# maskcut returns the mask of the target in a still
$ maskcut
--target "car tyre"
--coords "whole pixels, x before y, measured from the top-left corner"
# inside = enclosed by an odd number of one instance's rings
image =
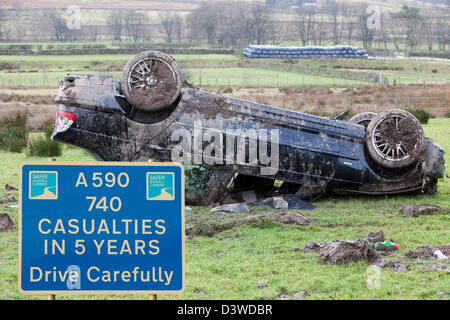
[[[163,53],[155,51],[147,51],[138,54],[127,63],[123,68],[121,85],[123,93],[130,104],[138,110],[154,112],[164,110],[173,104],[179,96],[181,91],[182,78],[180,70],[174,59]]]
[[[373,160],[378,164],[384,167],[391,168],[402,168],[410,165],[417,161],[424,148],[424,132],[421,124],[411,113],[398,109],[392,109],[383,112],[371,120],[366,130],[365,142],[368,152]]]

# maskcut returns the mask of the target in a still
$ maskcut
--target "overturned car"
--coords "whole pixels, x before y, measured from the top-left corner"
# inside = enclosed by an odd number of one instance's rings
[[[378,113],[361,113],[347,121],[291,111],[199,90],[183,79],[177,64],[171,57],[159,52],[149,51],[138,54],[124,66],[121,82],[108,75],[86,75],[68,74],[61,83],[56,97],[57,115],[53,139],[86,148],[105,161],[138,161],[142,160],[173,161],[202,168],[205,175],[204,196],[191,202],[204,203],[219,202],[227,190],[242,191],[250,189],[262,192],[273,190],[275,180],[281,192],[291,192],[303,199],[311,199],[328,192],[376,195],[415,192],[435,193],[438,179],[443,176],[444,168],[443,149],[424,136],[422,125],[412,114],[398,108]]]

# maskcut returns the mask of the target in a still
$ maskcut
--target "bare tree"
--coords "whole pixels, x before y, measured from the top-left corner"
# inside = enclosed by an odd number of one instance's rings
[[[363,47],[367,49],[372,47],[373,35],[373,29],[369,29],[368,24],[369,14],[367,13],[367,9],[368,5],[367,4],[363,4],[356,7],[355,6],[355,10],[358,20],[358,25],[362,42],[363,43]]]
[[[83,29],[85,30],[88,37],[89,41],[94,42],[96,42],[100,32],[99,25],[95,24],[95,21],[94,24],[89,25],[84,27]]]
[[[330,16],[331,20],[330,26],[331,30],[332,37],[333,43],[334,44],[336,45],[340,43],[340,38],[341,38],[344,25],[344,20],[341,13],[342,5],[339,3],[335,1],[329,1],[323,10]]]
[[[433,18],[434,12],[430,11],[426,11],[423,16],[424,37],[429,51],[433,50],[433,46],[435,35],[434,20]]]
[[[120,42],[122,33],[124,19],[123,18],[123,13],[119,11],[112,11],[109,15],[106,22],[110,33],[113,35],[113,39],[115,40],[119,40]]]
[[[341,10],[342,18],[345,23],[345,28],[346,26],[348,44],[351,45],[352,43],[354,30],[357,23],[355,21],[356,12],[354,7],[350,4],[345,2],[341,7]]]
[[[269,21],[268,14],[268,9],[262,5],[257,3],[253,3],[249,10],[249,19],[254,41],[258,44],[263,44],[266,39],[267,35],[266,34],[266,27]]]
[[[177,38],[178,43],[182,42],[181,41],[183,31],[184,23],[183,18],[179,15],[174,15],[173,19],[174,29],[175,34]]]
[[[216,37],[216,33],[218,13],[216,9],[216,3],[213,3],[205,1],[195,10],[190,13],[188,17],[188,23],[190,31],[189,35],[190,39],[194,39],[199,40],[203,38],[206,38],[209,44],[214,44]]]
[[[8,18],[7,11],[4,9],[0,8],[0,40],[7,40],[6,37],[6,31],[5,33],[7,22],[8,24]]]
[[[314,12],[311,11],[302,6],[298,8],[295,12],[295,23],[298,33],[300,39],[303,45],[307,45],[310,39],[313,32],[315,21],[315,17]]]
[[[65,21],[60,15],[56,13],[52,13],[49,17],[50,18],[50,22],[53,29],[55,39],[58,41],[64,42],[69,40],[70,36],[70,31],[67,26]]]
[[[324,31],[325,18],[324,15],[319,15],[319,19],[318,17],[317,20],[313,25],[314,27],[312,32],[314,45],[318,44],[316,43],[318,42],[320,46],[324,40],[324,38],[326,35],[326,33]]]
[[[242,41],[251,41],[254,35],[253,22],[248,15],[249,15],[249,8],[248,4],[242,3],[231,4],[229,3],[221,2],[218,6],[217,10],[218,22],[218,26],[216,30],[217,43],[223,46],[230,45],[234,45]]]
[[[162,17],[161,24],[161,30],[166,36],[166,41],[168,42],[172,42],[172,36],[174,29],[174,16],[168,13],[169,12],[164,12],[163,19]]]
[[[0,18],[0,27],[1,25],[0,34],[0,39],[9,41],[13,41],[22,40],[26,30],[24,28],[24,20],[22,14],[23,10],[21,8],[19,4],[16,4],[13,9],[3,9]]]
[[[146,26],[148,23],[148,17],[145,13],[139,12],[135,10],[127,10],[124,16],[124,23],[127,35],[134,41],[139,41],[145,38],[145,32],[149,32]]]
[[[284,21],[279,21],[276,17],[275,15],[271,15],[267,24],[266,28],[267,32],[267,36],[273,45],[277,45],[282,41],[285,39],[286,27],[286,25]]]
[[[448,18],[442,15],[439,15],[435,17],[436,32],[438,45],[438,46],[441,51],[445,50],[446,44],[450,45],[450,40],[449,36],[450,32],[450,28],[448,24]]]

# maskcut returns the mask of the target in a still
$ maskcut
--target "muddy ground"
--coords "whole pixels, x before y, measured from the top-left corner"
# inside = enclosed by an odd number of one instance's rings
[[[26,90],[24,90],[24,94],[12,93],[5,93],[0,90],[0,118],[11,114],[11,112],[18,111],[24,111],[28,107],[30,123],[29,121],[30,131],[36,131],[41,129],[43,124],[44,123],[55,119],[56,107],[53,96],[45,95],[30,95],[26,94]],[[57,90],[55,88],[55,95]]]
[[[9,215],[5,213],[1,213],[0,216],[0,232],[7,232],[15,230],[15,226],[12,220]]]
[[[297,212],[271,213],[267,214],[254,214],[250,213],[246,215],[233,215],[218,212],[220,213],[214,213],[208,216],[200,215],[191,215],[187,217],[185,227],[187,236],[190,237],[202,236],[211,237],[227,230],[229,230],[242,225],[249,225],[263,228],[274,223],[288,224],[292,225],[307,226],[310,224],[311,220],[304,214]]]
[[[394,108],[408,108],[408,98],[411,97],[411,107],[425,109],[434,117],[450,117],[450,85],[410,85],[388,86],[296,86],[273,88],[233,88],[228,86],[205,88],[205,89],[242,99],[303,112],[307,112],[319,114],[338,114],[350,108],[355,113],[370,111],[379,113],[384,110]]]

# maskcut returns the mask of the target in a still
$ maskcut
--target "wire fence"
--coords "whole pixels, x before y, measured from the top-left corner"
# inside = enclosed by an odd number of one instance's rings
[[[296,72],[281,71],[259,68],[255,69],[235,68],[218,68],[213,70],[207,69],[189,69],[183,70],[183,78],[193,83],[197,86],[221,86],[225,85],[240,86],[281,86],[312,85],[355,85],[359,84],[376,85],[383,85],[419,84],[423,85],[430,84],[450,84],[450,78],[435,76],[437,77],[421,77],[419,76],[408,79],[380,76],[390,81],[372,82],[368,82],[360,79],[348,77],[341,77],[332,75],[300,73]],[[62,80],[68,71],[54,71],[48,72],[35,71],[31,72],[0,72],[0,88],[25,87],[31,88],[42,87],[54,87],[58,86],[59,81]],[[74,71],[74,73],[107,73],[120,78],[120,72],[113,72],[86,70]]]

